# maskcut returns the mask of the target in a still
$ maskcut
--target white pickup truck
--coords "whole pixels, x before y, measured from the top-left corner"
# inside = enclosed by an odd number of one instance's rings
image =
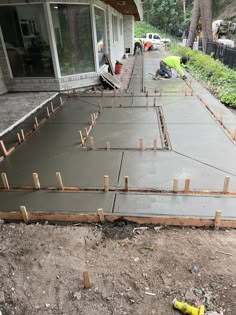
[[[135,42],[139,40],[142,40],[144,42],[148,41],[152,42],[154,47],[161,44],[168,43],[171,41],[169,38],[162,38],[159,34],[155,33],[146,33],[145,35],[139,38],[134,38]]]

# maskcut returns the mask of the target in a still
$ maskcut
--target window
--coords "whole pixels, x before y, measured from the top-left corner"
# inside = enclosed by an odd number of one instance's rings
[[[96,26],[97,44],[97,50],[99,63],[99,67],[100,67],[105,64],[105,55],[104,55],[106,52],[106,45],[105,21],[105,15],[104,10],[95,7],[95,22]]]
[[[149,34],[148,38],[149,36],[149,39],[152,39],[152,34]]]
[[[92,72],[95,71],[94,58],[91,24],[90,7],[89,5],[81,5],[51,4],[51,9],[54,29],[61,72],[62,75],[70,75],[78,73]]]
[[[3,35],[8,56],[13,76],[16,77],[54,77],[54,73],[50,48],[44,13],[43,6],[40,4],[26,4],[28,5],[10,6],[1,6],[0,13],[0,18]]]
[[[157,35],[153,35],[155,36],[152,38],[156,39],[160,39],[161,38]]]
[[[124,20],[120,19],[120,36],[123,36],[123,21]]]
[[[113,37],[113,43],[117,42],[118,40],[118,20],[117,16],[112,15],[112,21]]]

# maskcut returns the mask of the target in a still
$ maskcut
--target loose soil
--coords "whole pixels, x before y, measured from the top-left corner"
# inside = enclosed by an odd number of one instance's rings
[[[217,231],[200,229],[182,228],[152,227],[135,229],[136,225],[121,223],[114,225],[82,225],[78,224],[67,226],[33,224],[29,225],[19,224],[0,224],[0,309],[3,315],[15,314],[24,315],[65,315],[82,314],[86,315],[109,314],[119,315],[123,314],[172,315],[179,313],[171,308],[174,297],[197,305],[204,303],[208,310],[223,311],[223,315],[231,315],[236,314],[236,266],[235,262],[236,254],[236,230]],[[90,289],[84,289],[83,284],[83,271],[88,271],[92,285]]]

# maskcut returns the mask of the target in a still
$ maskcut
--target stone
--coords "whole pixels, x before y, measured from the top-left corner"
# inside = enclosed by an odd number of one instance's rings
[[[78,292],[74,292],[73,297],[78,300],[82,299],[81,298],[81,292],[80,291]]]

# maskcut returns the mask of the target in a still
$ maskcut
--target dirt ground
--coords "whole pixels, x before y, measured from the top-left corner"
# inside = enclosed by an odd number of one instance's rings
[[[86,315],[105,314],[111,314],[118,315],[123,314],[172,315],[180,313],[172,309],[172,302],[174,298],[198,305],[204,303],[207,309],[226,315],[236,314],[236,230],[215,231],[211,230],[187,228],[148,227],[138,228],[134,225],[122,223],[114,225],[75,225],[65,226],[33,224],[29,225],[12,223],[0,225],[0,314],[5,315],[11,314],[22,315],[44,315],[48,314],[63,315],[82,314]],[[83,271],[88,271],[92,287],[86,290],[83,286]]]

